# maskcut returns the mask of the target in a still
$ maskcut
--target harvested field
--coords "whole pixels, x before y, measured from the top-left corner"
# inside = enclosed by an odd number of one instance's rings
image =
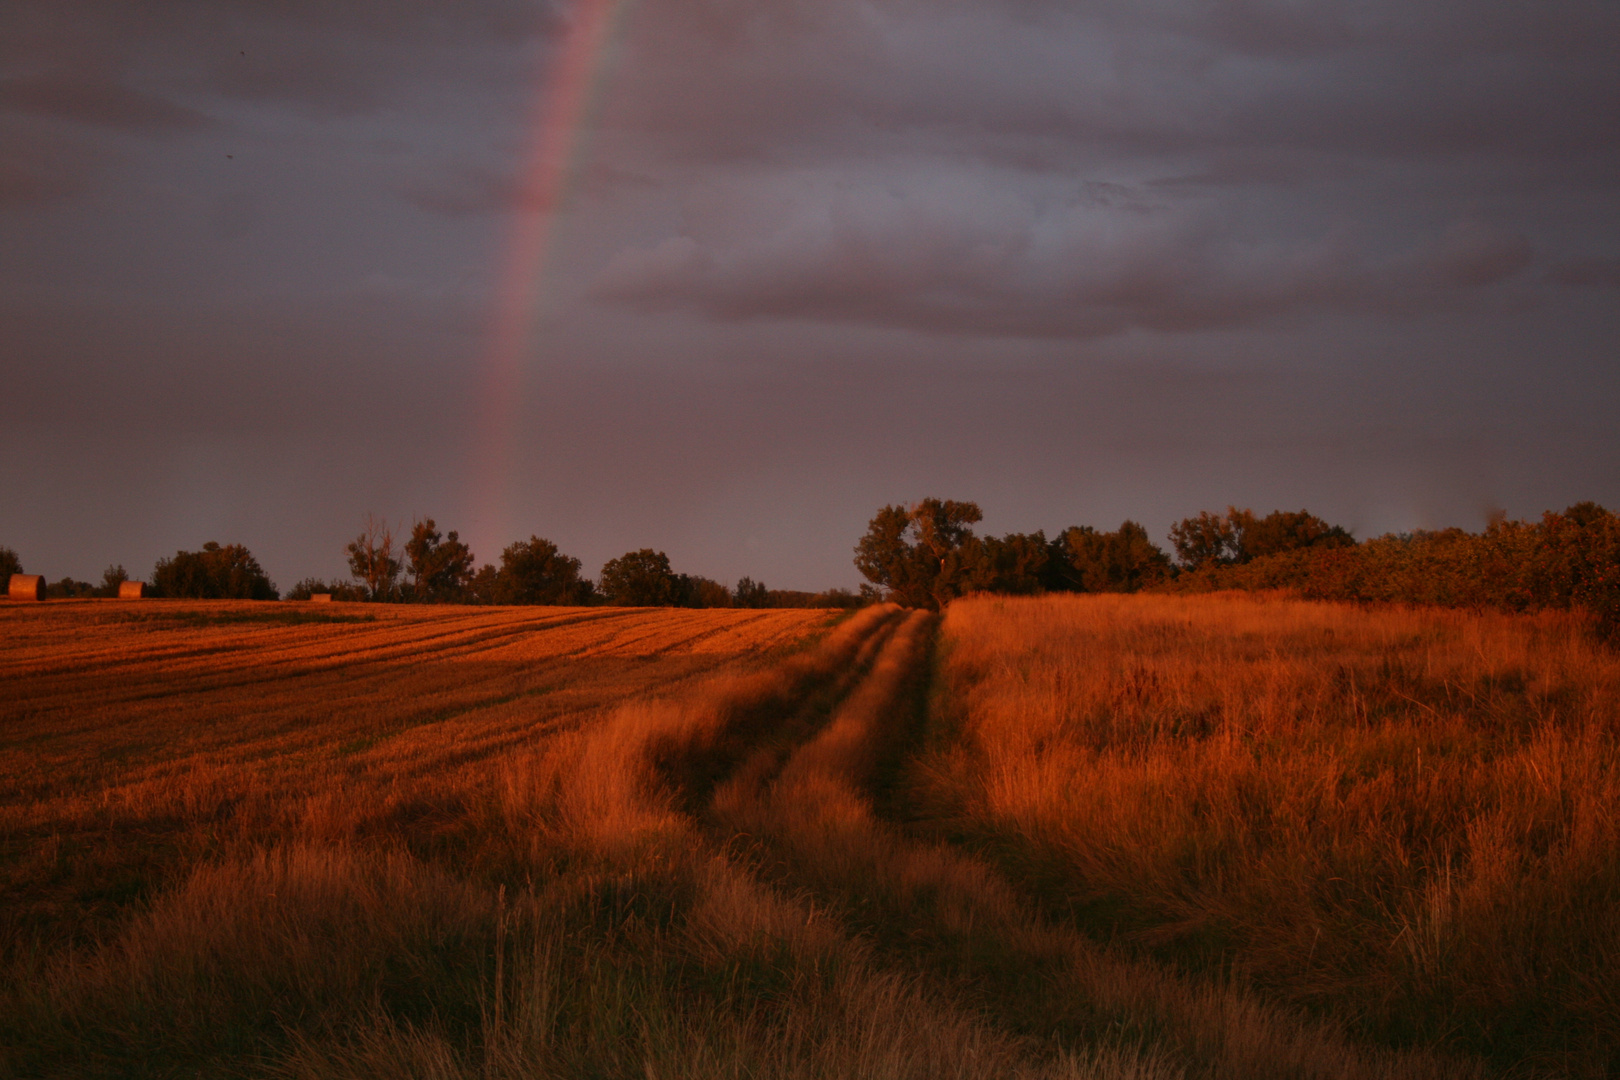
[[[450,828],[500,756],[646,694],[665,693],[728,665],[766,663],[827,626],[827,612],[574,608],[428,608],[387,605],[271,605],[247,602],[157,602],[133,609],[110,602],[84,601],[0,608],[0,824],[8,885],[0,923],[10,939],[71,934],[147,895],[204,852],[292,838],[342,839],[407,830],[416,844]]]
[[[1086,597],[959,602],[941,619],[884,605],[838,620],[824,612],[88,603],[0,609],[0,678],[23,691],[3,704],[6,970],[0,973],[0,1075],[518,1078],[523,1077],[1391,1078],[1600,1075],[1615,1034],[1592,1009],[1611,981],[1613,845],[1598,816],[1614,793],[1600,736],[1617,687],[1615,660],[1590,651],[1567,621],[1349,609],[1264,598]],[[1501,930],[1491,943],[1511,963],[1577,972],[1588,996],[1533,990],[1534,1017],[1565,1042],[1481,1040],[1481,1027],[1505,1022],[1490,998],[1444,999],[1457,977],[1482,978],[1462,932],[1484,896]],[[1453,1011],[1449,1029],[1391,1029],[1366,987],[1409,993],[1379,958],[1425,955],[1438,979],[1413,984]],[[1399,771],[1418,745],[1457,807]],[[1537,806],[1535,843],[1481,818]],[[1396,919],[1427,917],[1416,946],[1407,947]],[[1481,836],[1500,860],[1480,886]]]

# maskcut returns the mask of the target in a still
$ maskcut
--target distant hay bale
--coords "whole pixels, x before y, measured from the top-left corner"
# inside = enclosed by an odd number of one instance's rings
[[[146,586],[142,581],[126,581],[119,584],[118,598],[122,600],[141,599],[146,596]]]
[[[14,574],[10,577],[8,593],[11,600],[26,601],[43,601],[45,597],[45,581],[42,575],[34,575]]]
[[[309,602],[324,603],[330,603],[333,599],[332,593],[312,593],[309,598]]]

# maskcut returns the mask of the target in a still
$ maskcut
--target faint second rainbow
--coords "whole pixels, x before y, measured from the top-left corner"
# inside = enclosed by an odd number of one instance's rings
[[[597,92],[614,29],[632,0],[577,0],[562,44],[540,79],[528,127],[527,147],[509,236],[504,247],[487,347],[482,360],[475,476],[475,517],[498,537],[504,537],[524,362],[530,351],[542,284],[555,241],[558,218],[578,170],[590,106]]]

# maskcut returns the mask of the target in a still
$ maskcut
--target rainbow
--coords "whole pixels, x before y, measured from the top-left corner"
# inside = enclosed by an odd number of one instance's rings
[[[533,106],[516,208],[499,275],[487,348],[482,360],[478,420],[474,519],[487,540],[507,536],[518,410],[524,368],[537,322],[541,288],[557,233],[558,216],[565,205],[583,155],[587,117],[598,92],[614,30],[632,0],[579,0],[559,51],[545,69]]]

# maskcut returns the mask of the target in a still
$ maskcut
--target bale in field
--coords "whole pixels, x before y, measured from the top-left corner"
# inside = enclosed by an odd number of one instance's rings
[[[313,593],[308,598],[310,602],[323,603],[329,603],[333,601],[333,595],[330,593]]]
[[[141,599],[146,596],[146,587],[143,582],[126,580],[120,583],[118,589],[118,598],[122,600]]]
[[[45,600],[45,582],[43,576],[37,575],[14,574],[10,576],[8,594],[11,600],[40,601]]]

